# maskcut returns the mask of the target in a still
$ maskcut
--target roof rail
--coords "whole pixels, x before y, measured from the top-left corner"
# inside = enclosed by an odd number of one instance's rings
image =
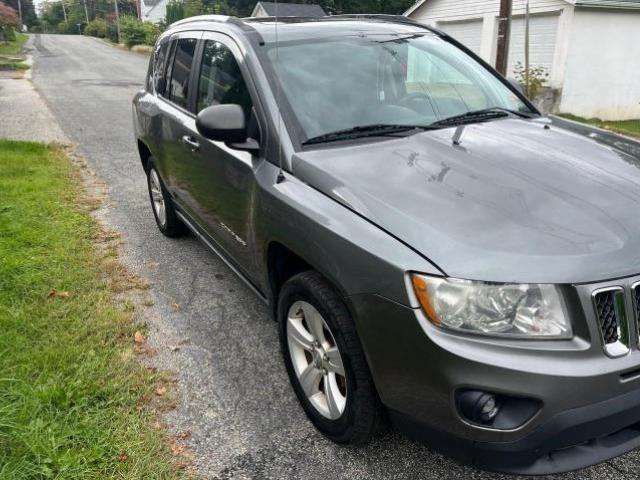
[[[329,20],[332,19],[362,19],[383,20],[398,23],[416,25],[423,25],[413,19],[406,17],[402,15],[380,14],[342,14],[340,15],[333,15],[321,18]]]
[[[202,21],[220,22],[221,23],[227,22],[231,17],[222,15],[199,15],[185,18],[181,20],[175,22],[170,25],[169,28],[193,22]]]

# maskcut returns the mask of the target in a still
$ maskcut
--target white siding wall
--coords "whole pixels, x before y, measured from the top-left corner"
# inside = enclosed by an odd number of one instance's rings
[[[545,14],[543,15],[534,15],[530,17],[529,33],[530,53],[530,65],[533,67],[543,67],[548,74],[553,74],[554,64],[554,55],[557,43],[557,37],[559,14]],[[525,20],[523,16],[519,16],[512,19],[510,39],[508,70],[509,74],[513,75],[515,66],[519,61],[523,66],[525,62]]]
[[[499,12],[499,0],[427,0],[424,4],[413,12],[410,16],[420,22],[447,30],[445,22],[465,21],[469,20],[482,21],[482,28],[481,41],[477,51],[482,58],[492,64],[495,62],[497,34],[497,19]],[[556,15],[573,8],[566,0],[530,0],[530,11],[533,15],[552,12]],[[562,48],[557,49],[558,41],[562,46],[563,40],[558,36],[563,30],[558,25],[562,22],[555,22],[558,32],[555,36],[547,34],[546,38],[555,41],[554,45],[548,45],[544,47],[546,53],[542,55],[546,58],[550,55],[557,61],[563,61]],[[516,24],[519,15],[525,15],[526,0],[513,0],[513,14],[516,18]],[[557,77],[563,70],[555,65],[553,69],[552,85],[561,83],[562,79]],[[455,31],[451,34],[456,37]],[[549,54],[549,50],[553,51]]]
[[[587,117],[596,117],[607,120],[616,120],[640,118],[640,40],[640,11],[630,11],[594,9],[588,10],[576,9],[573,20],[568,52],[564,84],[560,107],[561,111]]]
[[[154,6],[146,6],[143,2],[141,6],[142,10],[142,20],[149,21],[154,23],[158,23],[164,20],[166,16],[166,8],[167,0],[162,0]]]
[[[474,19],[476,20],[471,20],[452,22],[439,22],[435,25],[455,38],[466,46],[475,53],[481,55],[481,49],[482,41],[483,19]]]

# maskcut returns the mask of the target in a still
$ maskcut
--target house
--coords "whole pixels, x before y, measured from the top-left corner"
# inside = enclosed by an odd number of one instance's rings
[[[319,5],[311,4],[281,3],[267,2],[259,1],[252,12],[251,17],[271,17],[276,16],[276,5],[277,7],[277,14],[281,17],[321,17],[327,15]]]
[[[530,66],[542,66],[549,75],[547,83],[553,93],[552,110],[587,117],[595,117],[607,120],[618,120],[640,118],[640,9],[640,0],[530,0]],[[450,34],[491,64],[495,64],[500,0],[420,0],[404,14],[422,23],[434,26]],[[524,63],[525,0],[513,0],[508,76],[512,76],[516,62]]]
[[[168,0],[139,0],[140,4],[140,16],[141,20],[145,21],[149,21],[154,23],[158,23],[164,20],[166,16],[166,9]]]

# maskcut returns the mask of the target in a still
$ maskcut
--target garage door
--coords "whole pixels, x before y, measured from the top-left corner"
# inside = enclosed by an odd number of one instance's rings
[[[529,36],[530,50],[530,65],[535,67],[540,66],[544,67],[547,73],[552,74],[552,69],[556,43],[559,15],[530,16],[530,32]],[[525,22],[523,17],[516,17],[512,19],[510,48],[509,57],[509,71],[512,76],[516,62],[521,62],[524,66]]]
[[[456,22],[438,22],[437,27],[453,37],[475,53],[479,55],[482,35],[482,19],[477,20],[475,20]]]

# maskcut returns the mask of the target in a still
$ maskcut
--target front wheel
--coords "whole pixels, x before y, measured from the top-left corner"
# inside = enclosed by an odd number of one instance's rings
[[[175,237],[183,235],[187,229],[178,217],[172,202],[165,188],[155,167],[151,164],[147,174],[147,181],[150,199],[155,219],[159,229],[166,237]]]
[[[333,441],[354,444],[366,442],[376,433],[382,417],[382,410],[355,327],[348,310],[341,299],[329,283],[317,272],[310,271],[296,275],[284,284],[279,297],[278,308],[281,347],[286,367],[294,390],[306,414],[318,430]]]

